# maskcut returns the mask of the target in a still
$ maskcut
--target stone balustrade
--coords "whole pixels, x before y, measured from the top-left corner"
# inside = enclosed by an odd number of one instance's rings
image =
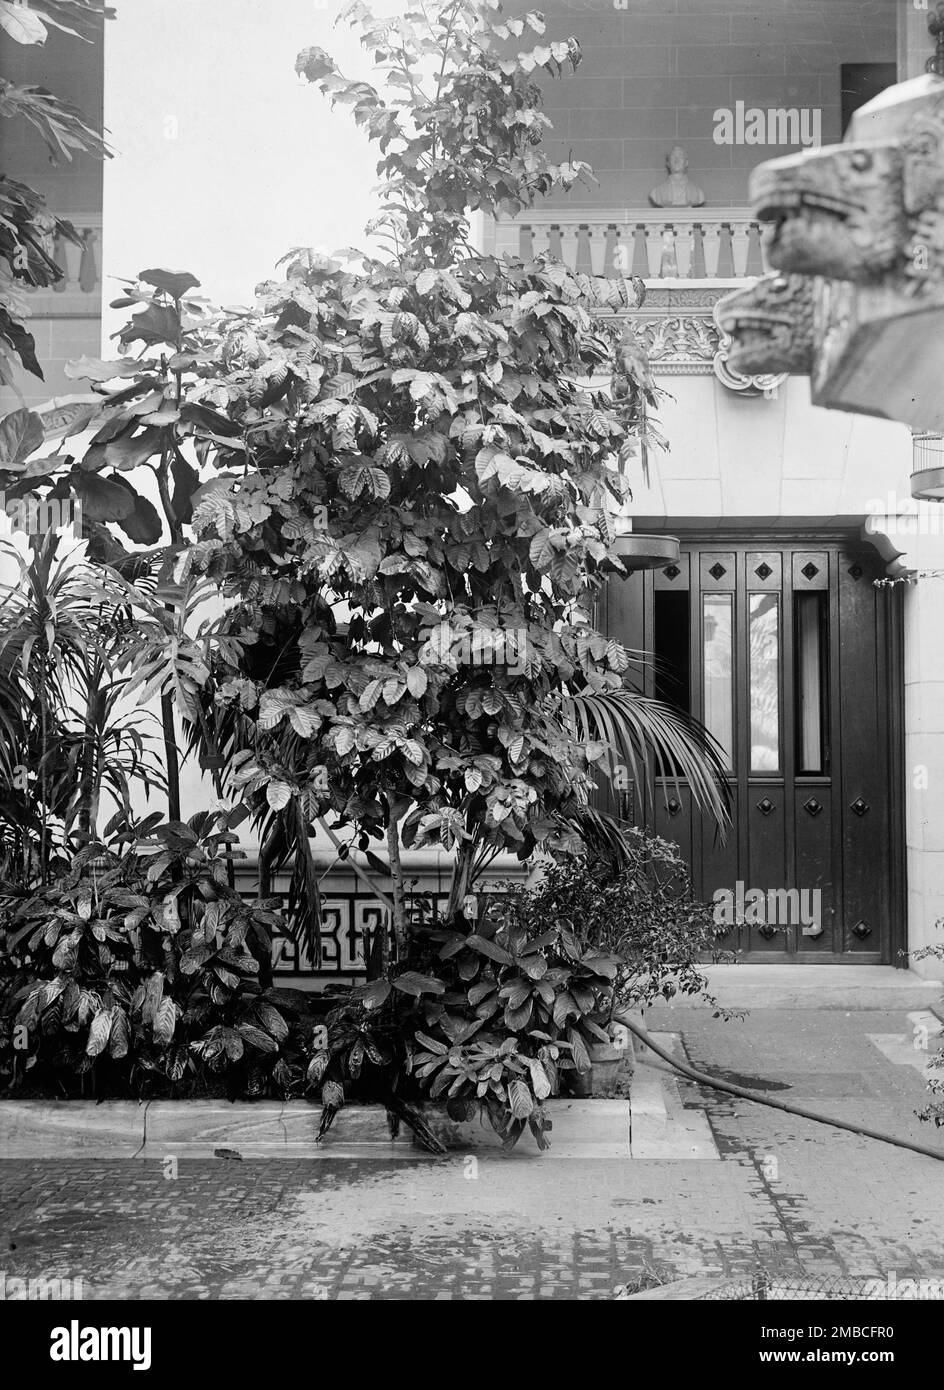
[[[651,283],[684,281],[723,287],[754,278],[766,272],[759,225],[747,208],[714,209],[696,208],[663,209],[643,208],[580,210],[538,208],[529,210],[514,219],[502,219],[482,226],[482,249],[524,256],[549,252],[577,271],[605,276],[639,276]]]
[[[26,295],[33,317],[63,317],[99,315],[101,307],[101,264],[102,220],[101,213],[82,216],[73,215],[69,219],[82,240],[82,246],[57,236],[52,245],[52,258],[63,272],[63,277],[54,287],[30,287],[20,284],[17,289]]]

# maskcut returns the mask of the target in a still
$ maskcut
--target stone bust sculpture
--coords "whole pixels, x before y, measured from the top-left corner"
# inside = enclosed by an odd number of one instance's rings
[[[684,148],[676,144],[668,154],[666,162],[669,178],[649,192],[649,200],[655,207],[699,207],[705,203],[705,193],[687,177],[688,161]]]

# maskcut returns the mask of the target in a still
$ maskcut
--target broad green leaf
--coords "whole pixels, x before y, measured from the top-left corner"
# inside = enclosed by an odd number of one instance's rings
[[[139,273],[138,279],[143,282],[152,285],[158,290],[168,293],[175,299],[181,299],[190,289],[199,288],[201,282],[189,272],[173,272],[162,269],[149,269]]]
[[[7,0],[0,0],[0,27],[17,43],[27,45],[39,45],[45,42],[48,32],[40,17],[22,4],[14,4]]]
[[[103,383],[118,377],[134,377],[143,372],[145,364],[127,359],[108,361],[83,356],[65,364],[64,373],[70,379],[90,380]]]
[[[527,1085],[522,1079],[516,1078],[508,1084],[508,1099],[512,1115],[517,1120],[525,1120],[530,1116],[534,1108],[534,1103]]]
[[[290,785],[282,781],[274,780],[269,782],[266,788],[266,799],[271,809],[278,811],[286,807],[293,793]]]
[[[39,416],[26,408],[21,408],[4,417],[0,424],[0,468],[18,469],[25,463],[26,459],[42,445],[45,436],[42,422]]]
[[[445,989],[443,982],[431,976],[426,976],[414,971],[409,971],[395,977],[392,981],[393,988],[401,992],[416,997],[426,994],[438,995],[444,993]]]
[[[514,958],[510,953],[493,941],[486,938],[477,933],[471,933],[467,939],[468,947],[498,963],[505,964],[512,964]]]

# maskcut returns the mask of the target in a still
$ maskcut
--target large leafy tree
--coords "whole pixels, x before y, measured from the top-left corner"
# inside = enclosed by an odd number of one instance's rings
[[[469,242],[468,211],[512,212],[590,172],[579,164],[550,165],[540,147],[545,127],[537,70],[560,76],[581,58],[575,39],[516,53],[516,40],[543,34],[540,14],[502,20],[500,4],[442,0],[430,9],[379,22],[359,3],[343,12],[386,79],[383,88],[345,79],[322,50],[304,50],[296,67],[334,103],[346,106],[380,148],[381,211],[371,228],[390,248],[387,257],[289,255],[285,281],[263,284],[259,309],[226,327],[219,355],[226,375],[202,395],[240,429],[239,439],[214,439],[208,450],[221,473],[197,493],[194,521],[201,543],[181,554],[179,579],[195,567],[216,576],[232,599],[229,679],[220,667],[217,695],[230,712],[223,724],[242,786],[277,811],[288,808],[303,837],[312,818],[329,815],[386,844],[392,876],[394,923],[401,947],[407,933],[400,848],[434,843],[456,854],[450,914],[467,909],[477,876],[500,851],[578,848],[581,812],[614,749],[600,737],[602,712],[638,751],[650,736],[677,755],[717,810],[707,742],[676,713],[641,701],[627,686],[633,655],[593,626],[594,597],[605,577],[623,572],[613,544],[612,510],[628,494],[627,470],[649,385],[631,362],[635,388],[617,405],[604,386],[614,355],[612,311],[631,302],[628,286],[573,273],[549,257],[523,261],[476,255]]]
[[[35,343],[27,327],[28,305],[22,286],[46,287],[55,285],[64,275],[52,253],[56,238],[81,245],[83,240],[71,223],[50,211],[42,195],[28,185],[0,171],[0,383],[16,390],[14,370],[17,363],[41,380],[44,374],[35,354]],[[41,86],[17,84],[0,75],[0,117],[24,120],[42,140],[52,163],[70,162],[78,152],[103,157],[108,153],[102,135],[75,106]],[[51,28],[89,43],[99,37],[103,18],[114,13],[100,0],[32,0],[29,6],[6,0],[0,0],[0,34],[4,40],[23,45],[43,45]]]

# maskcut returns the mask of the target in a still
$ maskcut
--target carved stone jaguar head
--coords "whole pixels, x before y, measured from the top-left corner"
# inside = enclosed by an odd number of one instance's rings
[[[865,142],[836,145],[768,161],[755,168],[750,179],[750,196],[757,219],[772,224],[764,239],[769,263],[782,271],[869,283],[879,279],[901,260],[908,238],[908,224],[903,199],[902,155],[894,144]]]
[[[811,374],[813,358],[813,279],[807,276],[774,274],[763,277],[747,288],[734,292],[717,302],[715,317],[719,328],[733,340],[728,353],[728,364],[733,371],[745,376],[790,373],[801,375]]]

